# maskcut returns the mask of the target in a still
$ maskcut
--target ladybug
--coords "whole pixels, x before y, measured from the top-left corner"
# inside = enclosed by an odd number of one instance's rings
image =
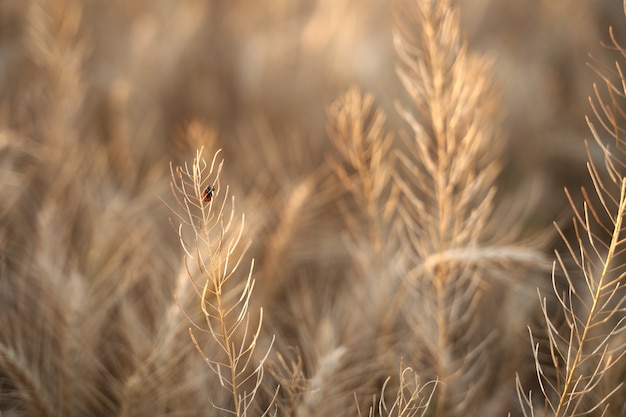
[[[211,186],[208,186],[202,193],[202,199],[206,202],[211,202],[212,199],[214,194],[213,194],[215,190],[215,187]]]

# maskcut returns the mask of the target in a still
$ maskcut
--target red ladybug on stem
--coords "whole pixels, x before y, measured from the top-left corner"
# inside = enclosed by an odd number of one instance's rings
[[[202,199],[206,202],[211,202],[212,199],[214,194],[213,194],[215,190],[215,187],[211,186],[208,186],[202,193]]]

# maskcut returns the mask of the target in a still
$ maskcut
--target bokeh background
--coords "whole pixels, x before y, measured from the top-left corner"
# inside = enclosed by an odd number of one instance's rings
[[[73,94],[81,95],[71,125],[82,143],[97,138],[103,146],[125,148],[137,163],[153,167],[171,159],[180,128],[193,120],[216,130],[238,180],[250,187],[263,172],[263,165],[250,167],[249,155],[258,155],[271,134],[280,152],[306,153],[307,164],[296,169],[313,169],[323,161],[320,157],[328,146],[325,136],[326,109],[335,98],[353,84],[373,93],[393,124],[399,123],[393,107],[403,94],[395,73],[395,59],[392,40],[394,1],[278,1],[265,2],[157,1],[106,2],[94,1],[60,1],[39,2],[7,0],[1,5],[2,93],[6,127],[15,127],[41,115],[26,104],[40,93],[56,105]],[[587,100],[596,76],[587,66],[589,52],[605,64],[610,59],[599,43],[608,41],[608,27],[613,25],[619,38],[623,37],[622,4],[618,1],[531,1],[467,0],[458,2],[463,31],[471,49],[493,59],[495,94],[501,94],[502,132],[508,143],[504,157],[506,190],[533,184],[553,199],[542,199],[548,217],[558,213],[562,186],[582,182],[577,169],[584,155],[583,139],[588,136],[584,117],[589,111]],[[49,65],[56,65],[57,76],[44,81]],[[298,156],[283,155],[273,157],[287,165]],[[46,83],[58,83],[58,92],[46,87]],[[271,166],[276,164],[269,159],[255,162]]]

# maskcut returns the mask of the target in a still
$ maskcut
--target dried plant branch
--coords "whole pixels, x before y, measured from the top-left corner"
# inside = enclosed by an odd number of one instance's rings
[[[396,218],[399,195],[399,189],[392,180],[394,169],[394,156],[392,150],[394,135],[385,129],[386,115],[382,110],[375,107],[373,95],[363,94],[356,88],[352,88],[329,107],[328,133],[337,153],[326,158],[337,180],[348,193],[348,199],[337,199],[351,239],[347,244],[353,256],[357,270],[358,284],[366,287],[374,304],[371,310],[373,320],[380,320],[382,328],[381,340],[382,346],[398,314],[396,306],[400,304],[394,298],[406,296],[404,291],[398,291],[400,277],[397,265],[401,263],[396,233],[393,229]],[[396,259],[393,265],[388,262],[392,255]]]
[[[393,170],[393,160],[390,152],[394,136],[386,131],[384,126],[386,117],[383,111],[374,107],[373,96],[361,93],[358,89],[353,88],[333,103],[329,110],[330,120],[328,125],[329,135],[339,155],[338,158],[329,157],[328,162],[345,189],[349,191],[358,207],[365,213],[366,231],[351,229],[355,241],[364,240],[369,242],[376,258],[381,261],[384,247],[390,234],[388,230],[397,200],[397,193],[393,194],[394,186],[390,183]],[[359,223],[346,208],[346,217],[353,219],[348,222]]]
[[[495,181],[499,172],[499,148],[502,142],[495,133],[489,65],[486,59],[470,53],[461,37],[458,14],[449,1],[404,1],[394,37],[399,62],[397,72],[412,101],[413,108],[398,105],[399,112],[413,132],[403,137],[403,149],[397,153],[398,167],[393,177],[402,194],[398,208],[403,231],[400,235],[402,246],[411,249],[413,263],[408,273],[407,285],[415,302],[422,306],[419,312],[408,309],[413,330],[423,346],[420,360],[427,363],[428,375],[442,381],[433,401],[434,415],[442,416],[476,407],[488,381],[489,359],[486,354],[496,337],[490,328],[476,326],[493,282],[489,277],[514,274],[512,266],[536,267],[544,264],[543,256],[536,251],[511,243],[518,237],[512,232],[505,236],[506,241],[494,240],[492,231],[502,227],[499,219],[494,218]]]
[[[626,345],[623,333],[626,329],[626,265],[624,258],[626,247],[624,217],[626,213],[626,166],[623,161],[625,150],[624,133],[626,94],[626,80],[621,68],[625,52],[612,35],[614,47],[622,61],[615,61],[615,71],[605,67],[592,66],[606,85],[604,93],[594,84],[594,97],[590,99],[591,108],[597,122],[602,129],[598,129],[595,122],[587,118],[588,125],[604,160],[604,171],[598,167],[587,143],[587,168],[594,187],[593,194],[583,190],[583,204],[580,208],[568,192],[567,196],[574,211],[574,236],[570,239],[558,228],[567,248],[565,256],[558,252],[552,277],[555,300],[565,320],[565,329],[558,325],[546,296],[540,294],[542,310],[545,322],[552,365],[556,371],[556,377],[549,376],[540,358],[539,353],[542,342],[536,340],[530,328],[538,380],[545,402],[545,408],[554,416],[601,415],[618,413],[620,408],[616,393],[624,393],[623,382],[606,376],[618,367],[623,368],[623,359],[626,354]],[[518,380],[518,395],[524,415],[534,415],[534,406],[531,393],[527,396]],[[566,286],[562,289],[558,282],[557,263],[566,279]],[[577,270],[568,270],[565,258],[573,260]],[[604,135],[609,135],[611,144],[605,141]],[[601,210],[595,210],[599,203]]]
[[[202,344],[190,327],[189,332],[194,345],[202,357],[218,378],[220,385],[232,393],[232,414],[246,417],[254,406],[255,397],[262,383],[264,372],[263,366],[271,350],[272,341],[259,359],[255,353],[260,342],[263,310],[256,314],[250,313],[250,303],[255,284],[252,274],[254,264],[252,260],[248,273],[240,277],[239,270],[249,243],[243,243],[244,216],[239,220],[235,219],[234,198],[228,203],[228,186],[222,198],[219,177],[224,161],[218,162],[219,150],[209,164],[202,158],[202,150],[199,150],[191,166],[185,165],[171,170],[173,191],[177,207],[172,209],[182,223],[178,229],[181,246],[185,252],[185,268],[190,280],[196,285],[201,300],[200,307],[205,319],[205,326],[194,323],[196,328],[209,335],[213,345],[217,348],[217,354],[204,353]]]

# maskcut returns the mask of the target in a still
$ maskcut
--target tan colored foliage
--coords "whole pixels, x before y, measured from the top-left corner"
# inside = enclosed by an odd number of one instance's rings
[[[622,416],[625,409],[624,285],[626,184],[623,161],[626,89],[623,11],[610,2],[465,0],[334,1],[146,1],[8,0],[0,2],[0,416],[218,416],[523,416]],[[592,52],[589,72],[579,56]],[[581,139],[590,131],[595,140],[583,147]]]

